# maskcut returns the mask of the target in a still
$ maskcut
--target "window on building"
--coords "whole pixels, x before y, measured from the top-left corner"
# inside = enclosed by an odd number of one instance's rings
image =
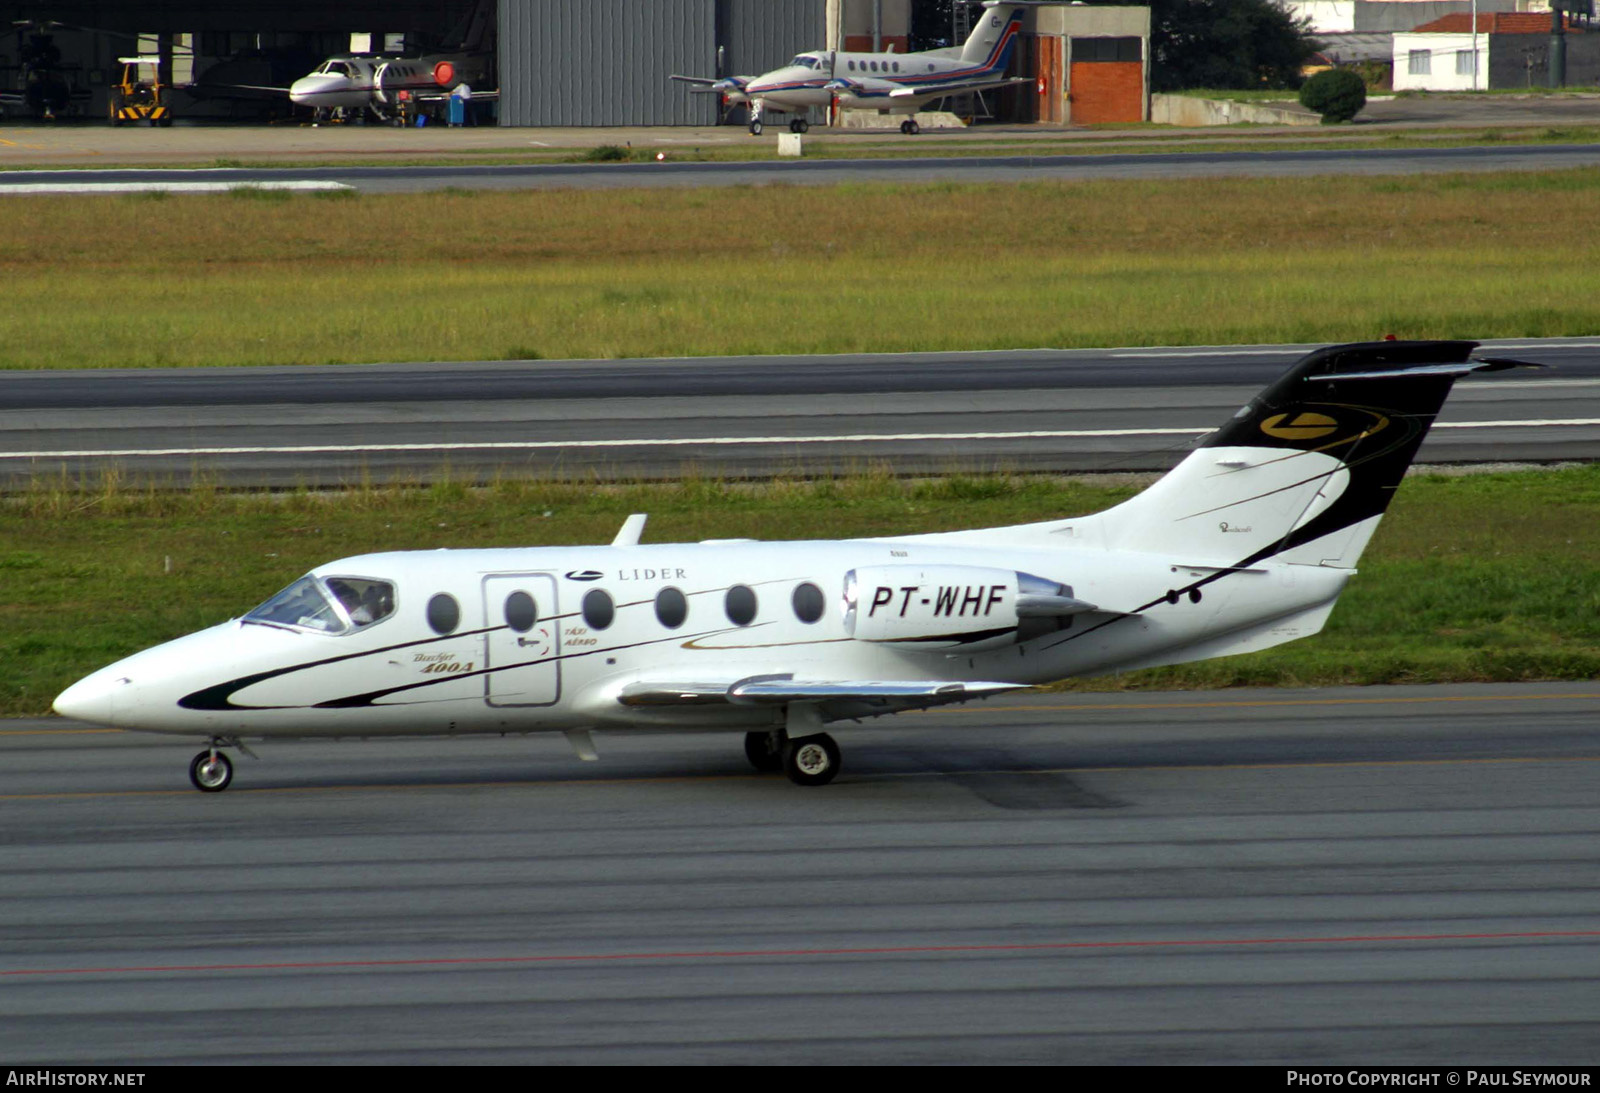
[[[1468,49],[1464,50],[1457,50],[1455,54],[1455,70],[1457,75],[1472,76],[1475,70],[1475,51]]]
[[[1431,50],[1409,50],[1408,61],[1408,73],[1412,75],[1431,75]]]

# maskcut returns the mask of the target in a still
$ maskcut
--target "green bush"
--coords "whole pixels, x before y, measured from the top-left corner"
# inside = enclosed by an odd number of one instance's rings
[[[1359,74],[1347,68],[1333,68],[1316,74],[1306,81],[1299,93],[1299,100],[1304,106],[1321,114],[1323,123],[1328,124],[1349,121],[1364,107],[1366,100],[1366,86]]]

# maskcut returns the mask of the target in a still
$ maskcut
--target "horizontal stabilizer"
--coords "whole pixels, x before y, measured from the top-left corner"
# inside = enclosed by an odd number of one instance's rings
[[[1458,377],[1477,372],[1488,372],[1501,371],[1513,368],[1545,368],[1545,365],[1502,358],[1472,359],[1454,363],[1422,365],[1383,371],[1339,373],[1319,376],[1307,376],[1305,381],[1332,382],[1356,380],[1401,379],[1424,377]]]

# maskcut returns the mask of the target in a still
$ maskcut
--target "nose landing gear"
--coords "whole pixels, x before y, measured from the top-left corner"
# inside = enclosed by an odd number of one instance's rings
[[[195,756],[190,765],[189,772],[191,783],[201,792],[219,792],[225,789],[231,782],[233,771],[231,762],[226,755],[212,748],[201,752]]]
[[[191,761],[189,768],[190,781],[197,790],[209,793],[221,792],[230,785],[233,774],[233,766],[229,757],[218,749],[225,745],[234,747],[255,759],[257,757],[236,738],[211,737],[207,748],[196,755]]]

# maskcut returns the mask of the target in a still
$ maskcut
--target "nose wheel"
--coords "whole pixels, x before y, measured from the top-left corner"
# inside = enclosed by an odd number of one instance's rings
[[[219,792],[227,788],[231,781],[233,773],[232,763],[226,755],[213,747],[198,753],[191,762],[189,770],[190,779],[195,788],[203,792]]]

